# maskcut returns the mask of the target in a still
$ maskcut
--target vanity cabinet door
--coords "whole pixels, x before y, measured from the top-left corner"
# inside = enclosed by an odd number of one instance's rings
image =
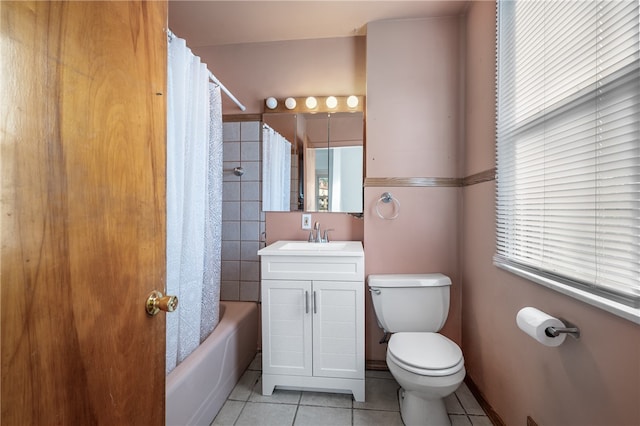
[[[262,322],[263,370],[264,374],[305,375],[309,377],[312,373],[312,348],[311,281],[296,281],[262,280]]]
[[[360,379],[364,377],[364,295],[363,282],[319,281],[313,281],[313,376]]]

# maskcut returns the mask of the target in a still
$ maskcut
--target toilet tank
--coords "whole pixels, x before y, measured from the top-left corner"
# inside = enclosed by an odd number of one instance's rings
[[[442,328],[448,316],[451,281],[449,277],[439,273],[431,274],[392,274],[370,275],[367,280],[379,325],[387,332],[437,332]]]

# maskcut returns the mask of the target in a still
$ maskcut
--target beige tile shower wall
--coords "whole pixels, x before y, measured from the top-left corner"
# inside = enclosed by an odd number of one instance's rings
[[[461,67],[460,58],[460,19],[455,17],[445,18],[384,21],[367,24],[367,115],[366,178],[460,178],[462,164],[459,151],[461,141],[460,96]],[[428,187],[366,186],[365,191],[365,224],[364,237],[367,275],[374,273],[417,273],[442,272],[452,277],[451,306],[443,333],[459,343],[461,339],[460,321],[461,311],[458,251],[458,232],[461,189],[457,187]],[[369,298],[367,298],[366,359],[382,361],[385,357],[386,345],[377,344],[381,334]],[[388,190],[400,203],[400,212],[397,220],[383,220],[378,217],[375,208],[381,194]]]
[[[259,271],[259,261],[257,252],[260,247],[261,234],[264,230],[264,215],[261,211],[261,123],[257,121],[224,123],[223,131],[224,145],[223,199],[222,262],[221,300],[258,301],[260,296]],[[233,173],[233,169],[239,166],[245,170],[241,178]]]

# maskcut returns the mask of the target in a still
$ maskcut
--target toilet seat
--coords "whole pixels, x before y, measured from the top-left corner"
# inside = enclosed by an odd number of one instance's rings
[[[454,374],[464,368],[464,361],[461,350],[456,343],[441,334],[430,332],[403,332],[393,334],[388,343],[387,356],[401,368],[413,373],[425,376],[445,376]]]

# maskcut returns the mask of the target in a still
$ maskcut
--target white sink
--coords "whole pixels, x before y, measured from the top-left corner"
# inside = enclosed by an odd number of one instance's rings
[[[279,249],[284,250],[311,250],[330,251],[343,250],[346,245],[344,242],[315,243],[309,242],[288,242]]]
[[[258,251],[258,255],[264,256],[265,255],[308,256],[312,255],[333,256],[363,256],[364,254],[361,241],[334,241],[326,243],[318,243],[302,241],[278,241]]]

